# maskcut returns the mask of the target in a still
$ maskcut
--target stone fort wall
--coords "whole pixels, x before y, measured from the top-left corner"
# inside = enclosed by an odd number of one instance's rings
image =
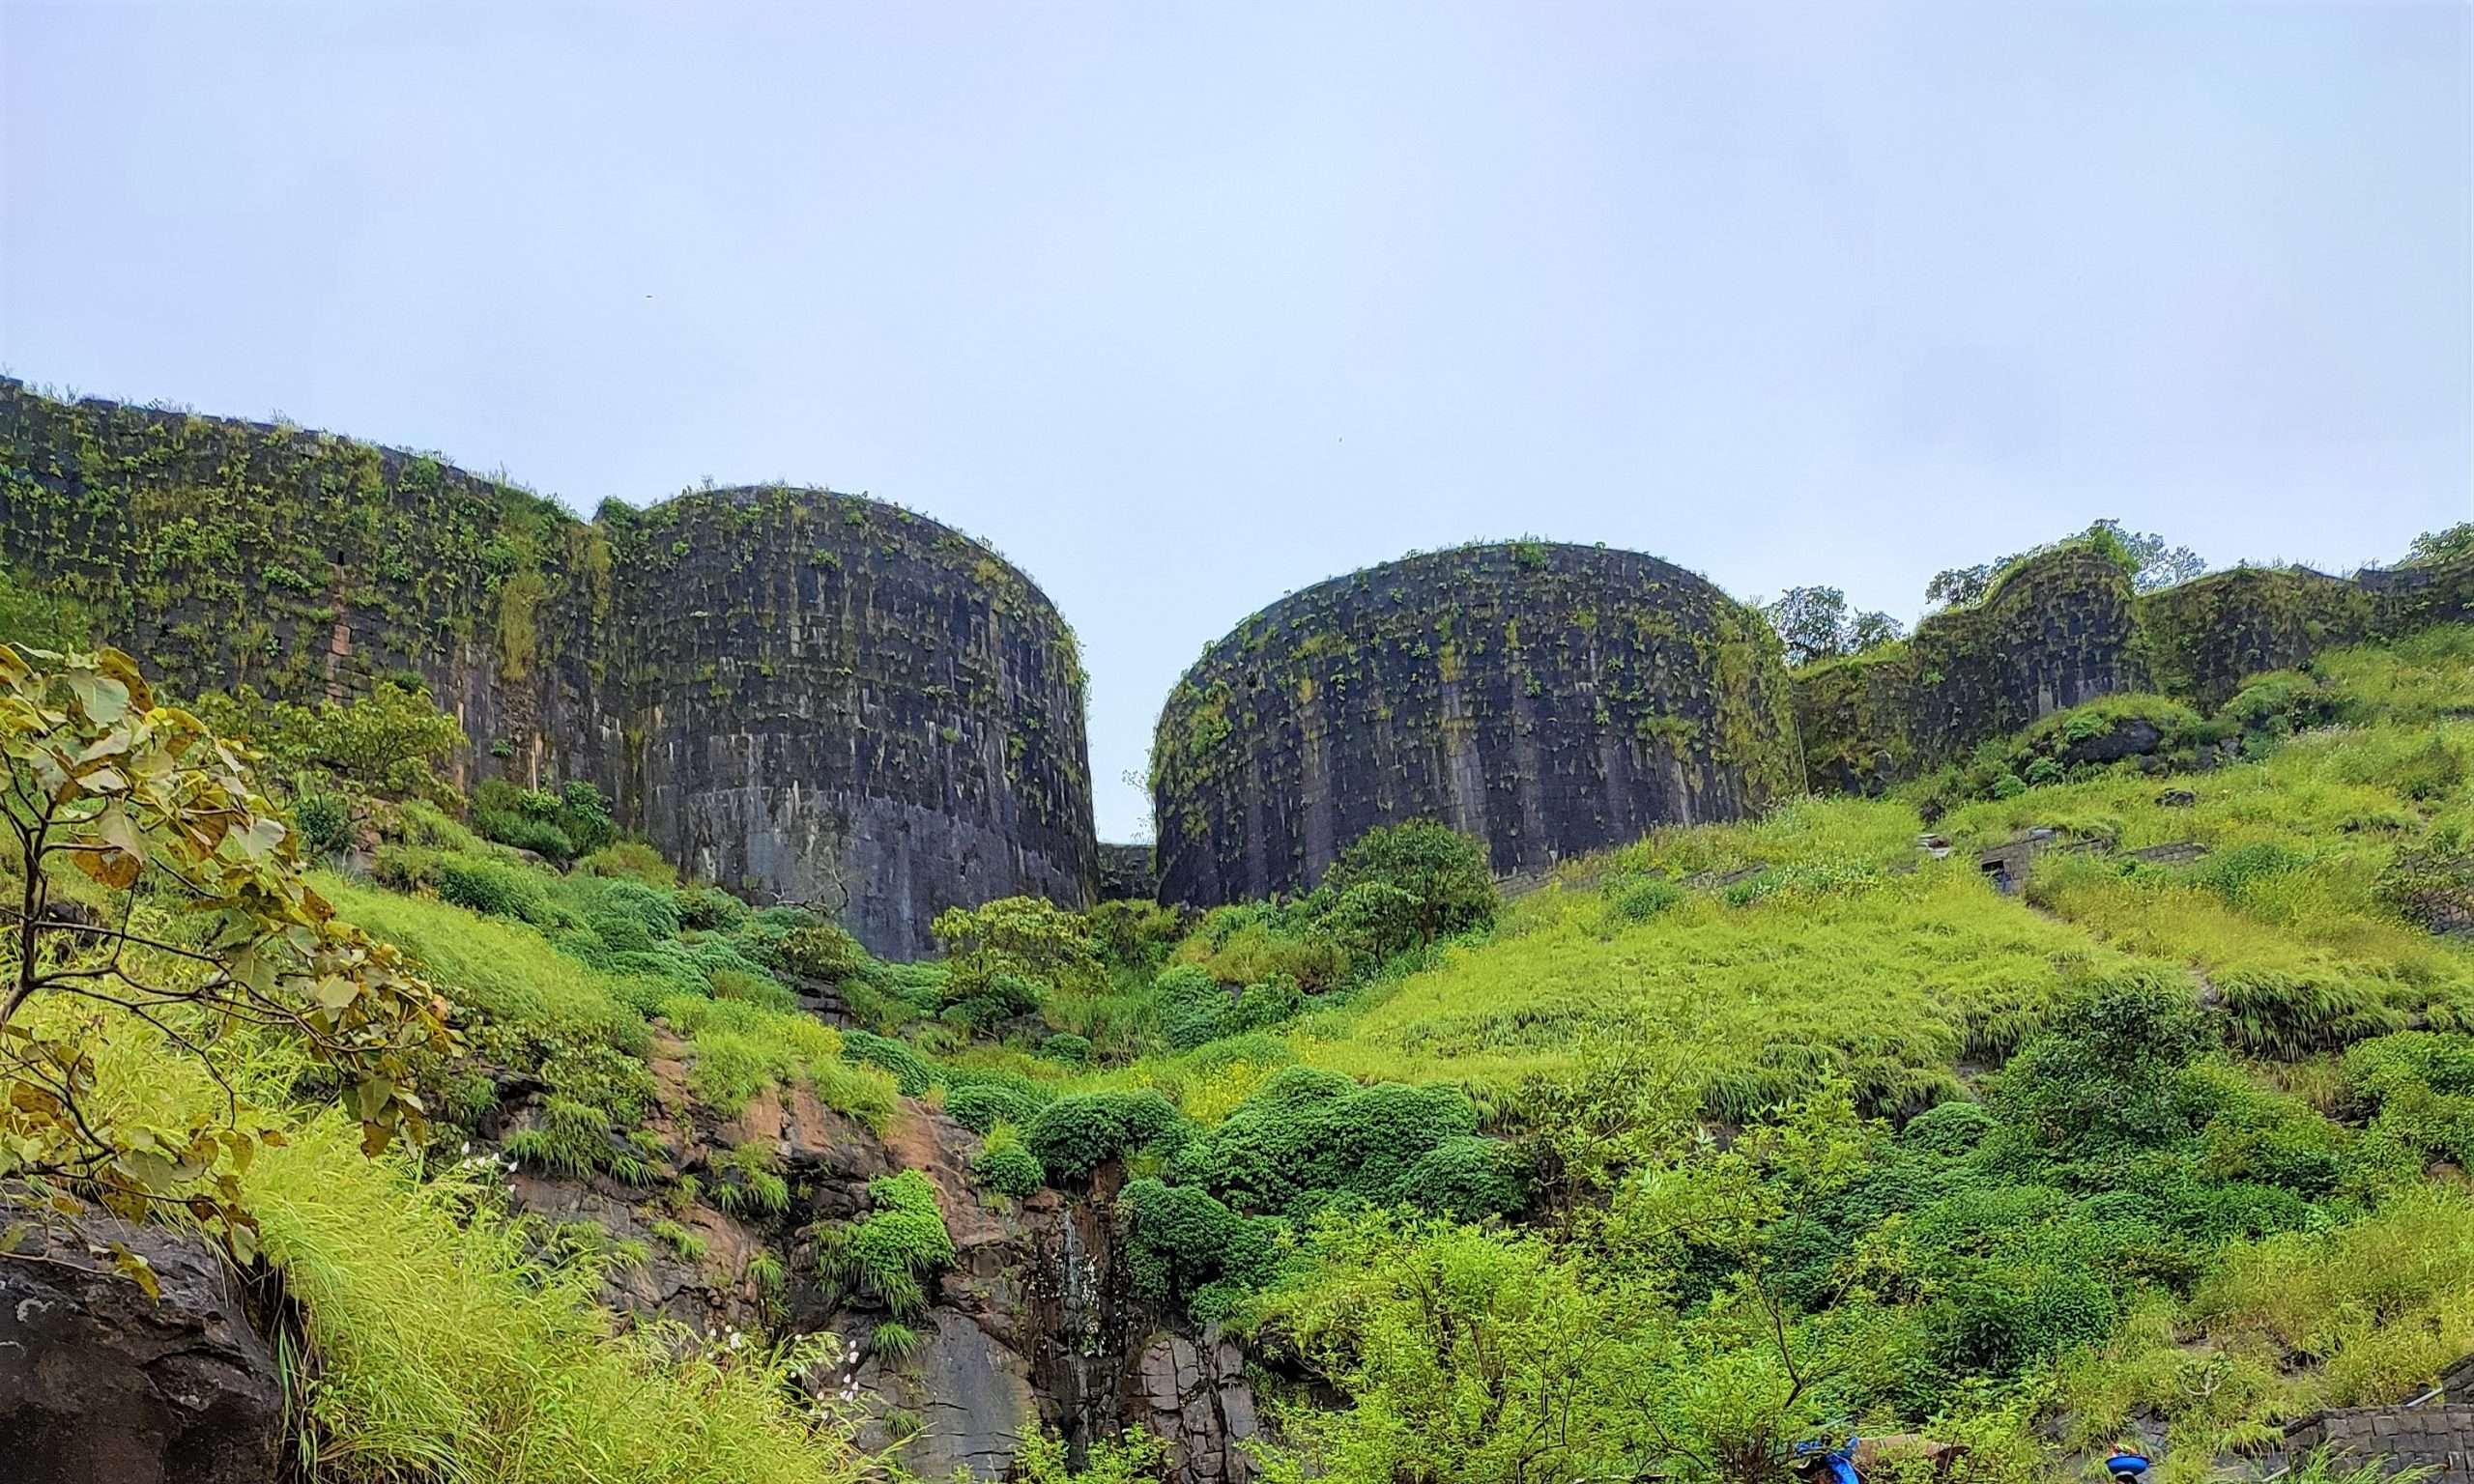
[[[641,511],[610,501],[590,523],[535,495],[428,457],[296,428],[97,401],[64,402],[0,379],[0,554],[87,606],[110,639],[142,654],[175,692],[247,685],[288,699],[349,696],[389,671],[417,670],[473,740],[458,777],[589,778],[611,796],[618,817],[674,858],[733,888],[834,906],[871,950],[907,955],[928,947],[927,922],[941,907],[1030,891],[1078,906],[1089,899],[1095,866],[1080,669],[1070,629],[1028,579],[978,543],[906,510],[850,497],[782,489],[697,492]]]
[[[1162,899],[1203,905],[1309,888],[1348,842],[1377,824],[1430,817],[1484,841],[1499,874],[1536,870],[1567,855],[1630,841],[1656,823],[1734,818],[1802,789],[1803,777],[1780,647],[1763,618],[1688,571],[1642,555],[1592,547],[1519,541],[1418,556],[1324,583],[1273,604],[1209,648],[1176,687],[1159,722],[1152,757]]]

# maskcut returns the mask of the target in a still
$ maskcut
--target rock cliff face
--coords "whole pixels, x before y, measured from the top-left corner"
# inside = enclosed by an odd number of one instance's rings
[[[1426,816],[1486,841],[1498,873],[1538,870],[1569,854],[1633,840],[1654,824],[1734,818],[1803,787],[1803,774],[1779,646],[1763,618],[1693,574],[1650,556],[1597,548],[1523,541],[1419,556],[1321,584],[1267,608],[1212,646],[1181,681],[1163,713],[1153,750],[1157,852],[1163,899],[1204,905],[1309,887],[1349,841],[1372,826]]]
[[[1119,1175],[1112,1165],[1071,1197],[1047,1189],[1022,1202],[983,1198],[966,1174],[979,1139],[931,1105],[906,1099],[881,1135],[821,1106],[802,1088],[762,1094],[726,1123],[701,1113],[685,1094],[684,1045],[664,1036],[653,1050],[659,1102],[651,1118],[676,1170],[711,1177],[716,1154],[758,1145],[777,1157],[791,1195],[780,1213],[734,1216],[707,1205],[666,1209],[604,1176],[583,1181],[514,1177],[516,1205],[557,1223],[591,1221],[648,1254],[643,1266],[612,1270],[601,1297],[619,1312],[682,1323],[700,1331],[833,1331],[851,1345],[845,1378],[865,1393],[873,1419],[859,1441],[872,1449],[894,1448],[912,1474],[945,1480],[959,1468],[986,1480],[1005,1473],[1022,1438],[1046,1427],[1078,1447],[1145,1426],[1170,1443],[1173,1484],[1249,1484],[1252,1461],[1234,1445],[1256,1432],[1255,1402],[1239,1348],[1133,1296],[1112,1214]],[[905,1323],[915,1340],[898,1351],[876,1342],[884,1309],[821,1278],[816,1258],[823,1229],[867,1213],[870,1181],[905,1169],[919,1170],[932,1184],[958,1258],[931,1286],[925,1312]],[[500,1133],[526,1126],[538,1112],[528,1096],[504,1107]],[[692,1257],[655,1230],[661,1220],[692,1234]],[[784,1278],[770,1289],[761,1277],[768,1261]]]
[[[2076,544],[2031,558],[2012,570],[1997,589],[1971,608],[1932,615],[1904,645],[1801,669],[1793,677],[1798,727],[1811,782],[1818,790],[1872,791],[1964,756],[1975,746],[2062,709],[2114,694],[2153,690],[2208,709],[2223,704],[2252,673],[2306,664],[2322,649],[2400,635],[2474,613],[2474,559],[2338,578],[2303,569],[2229,569],[2155,592],[2134,595],[2127,574],[2098,552]]]
[[[1089,899],[1095,869],[1080,668],[1071,631],[1026,578],[965,537],[908,512],[851,497],[768,488],[689,495],[629,517],[605,516],[624,585],[618,625],[627,699],[644,736],[619,797],[656,844],[711,880],[826,905],[872,950],[914,955],[930,947],[924,927],[941,908],[1027,892],[1078,906]]]
[[[106,1222],[28,1234],[0,1267],[0,1474],[15,1484],[260,1484],[277,1477],[284,1420],[284,1389],[271,1348],[249,1325],[238,1284],[220,1256],[196,1237]],[[149,1261],[162,1292],[157,1302],[89,1248],[116,1241]]]
[[[750,896],[823,902],[879,954],[921,952],[936,910],[1028,891],[1076,906],[1089,899],[1095,865],[1080,671],[1070,629],[1024,576],[975,541],[907,511],[853,497],[774,487],[695,493],[642,511],[611,502],[589,524],[524,491],[416,455],[290,428],[91,401],[66,404],[0,379],[0,549],[12,563],[88,604],[112,640],[141,652],[177,692],[249,686],[299,700],[348,695],[390,671],[417,670],[474,740],[464,774],[590,780],[664,852]]]

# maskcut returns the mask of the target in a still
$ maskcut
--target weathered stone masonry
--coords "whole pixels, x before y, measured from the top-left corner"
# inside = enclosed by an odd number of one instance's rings
[[[694,493],[641,511],[613,501],[590,524],[538,497],[420,456],[296,429],[101,402],[64,403],[0,379],[0,548],[12,562],[90,605],[106,635],[141,653],[176,692],[252,686],[291,699],[350,695],[390,670],[417,670],[474,740],[461,775],[591,779],[662,851],[734,889],[831,905],[874,951],[917,953],[940,908],[1027,891],[1078,906],[1088,899],[1095,867],[1080,671],[1070,630],[1033,584],[984,547],[934,522],[872,499],[775,487]]]
[[[1309,587],[1259,613],[1207,650],[1168,699],[1154,743],[1154,796],[1162,899],[1205,905],[1309,887],[1343,846],[1370,826],[1431,817],[1485,841],[1498,872],[1532,871],[1567,855],[1630,841],[1656,823],[1738,817],[1804,785],[1782,661],[1767,622],[1696,575],[1646,556],[1598,548],[1521,541],[1418,556]]]
[[[1963,757],[1976,746],[2064,708],[2127,691],[2155,691],[2210,709],[2225,702],[2251,674],[2303,665],[2323,648],[2384,639],[2474,614],[2474,560],[2336,577],[2302,569],[2232,568],[2155,592],[2135,595],[2121,567],[2082,543],[2024,561],[1980,604],[1928,617],[1907,642],[1881,652],[1804,668],[1793,675],[1798,727],[1811,782],[1818,790],[1869,792]]]

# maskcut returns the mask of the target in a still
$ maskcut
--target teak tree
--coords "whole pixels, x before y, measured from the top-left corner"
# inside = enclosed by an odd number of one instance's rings
[[[255,784],[248,753],[219,738],[188,711],[158,703],[130,657],[114,649],[65,655],[0,644],[0,754],[7,765],[0,881],[10,899],[0,913],[0,1198],[72,1215],[92,1201],[131,1219],[161,1206],[183,1206],[245,1257],[254,1248],[254,1225],[241,1204],[240,1179],[259,1147],[281,1140],[225,1080],[209,1049],[217,1039],[251,1026],[292,1038],[341,1083],[373,1156],[400,1130],[419,1136],[425,1110],[411,1083],[416,1053],[452,1046],[443,1004],[390,947],[341,922],[306,882],[288,828]],[[109,1113],[97,1099],[97,1040],[127,1019],[142,1021],[201,1065],[225,1092],[219,1105],[177,1128]],[[70,868],[103,889],[63,895]],[[122,1266],[148,1283],[142,1264],[122,1254]]]

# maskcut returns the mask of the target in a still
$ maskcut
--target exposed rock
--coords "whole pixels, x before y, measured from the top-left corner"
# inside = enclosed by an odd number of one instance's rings
[[[2204,843],[2198,842],[2182,842],[2150,846],[2129,852],[2129,858],[2143,864],[2171,866],[2188,865],[2204,856],[2209,848]]]
[[[1135,1365],[1135,1380],[1147,1427],[1169,1442],[1174,1484],[1245,1484],[1256,1474],[1252,1459],[1240,1445],[1254,1436],[1259,1424],[1253,1394],[1244,1373],[1243,1354],[1236,1343],[1210,1326],[1198,1341],[1171,1331],[1153,1335],[1142,1349]]]
[[[2197,805],[2197,795],[2195,791],[2185,788],[2170,788],[2157,794],[2154,802],[2161,807],[2175,808],[2188,808]]]
[[[219,1254],[192,1236],[98,1223],[85,1228],[82,1240],[36,1235],[0,1262],[0,1470],[13,1484],[265,1484],[275,1477],[283,1432],[283,1394],[274,1359],[247,1322],[238,1282]],[[86,1245],[116,1241],[150,1262],[161,1290],[158,1303]]]
[[[915,1413],[920,1429],[900,1449],[905,1468],[924,1479],[944,1479],[960,1467],[981,1479],[997,1479],[1007,1471],[1022,1438],[1037,1433],[1041,1417],[1026,1360],[964,1315],[942,1310],[933,1312],[916,1326],[920,1346],[894,1367],[872,1356],[857,1370],[858,1383]],[[887,1440],[863,1435],[862,1443]]]
[[[2164,740],[2164,733],[2152,723],[2141,717],[2126,716],[2115,719],[2107,729],[2069,743],[2059,754],[2059,760],[2070,765],[2109,763],[2154,753]]]
[[[1762,618],[1691,572],[1650,556],[1603,548],[1530,541],[1421,554],[1306,588],[1264,609],[1206,649],[1162,708],[1153,780],[1160,899],[1200,907],[1310,888],[1347,843],[1373,826],[1427,817],[1484,842],[1497,875],[1528,874],[1595,849],[1634,841],[1654,825],[1738,819],[1804,787],[1788,678]]]

